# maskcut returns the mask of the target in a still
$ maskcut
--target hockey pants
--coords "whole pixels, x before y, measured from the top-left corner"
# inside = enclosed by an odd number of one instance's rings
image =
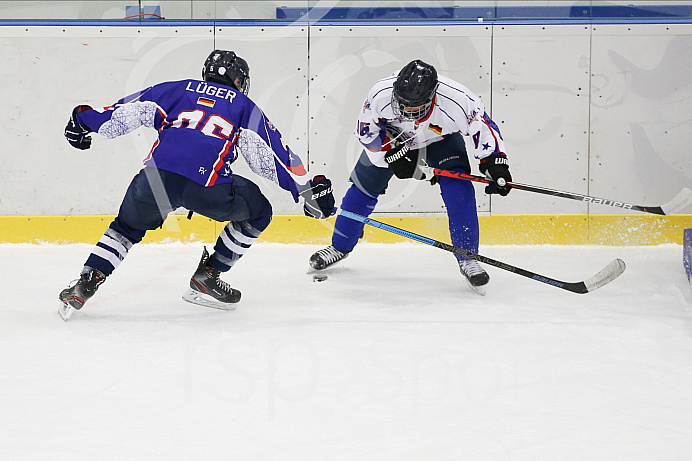
[[[247,250],[269,224],[272,217],[272,207],[255,183],[241,176],[234,175],[232,183],[205,187],[183,176],[168,171],[145,167],[133,179],[127,190],[118,214],[97,244],[85,263],[85,267],[97,269],[109,276],[125,257],[132,246],[142,240],[147,231],[161,227],[169,213],[182,207],[219,222],[229,221],[218,238],[208,264],[221,271],[227,271]]]
[[[479,229],[474,188],[471,182],[445,177],[439,177],[441,195],[446,207],[449,220],[450,237],[453,245],[475,253],[478,253]],[[342,209],[368,217],[375,209],[379,196],[385,192],[393,173],[389,168],[381,168],[372,164],[368,158],[367,154],[363,151],[350,177],[352,184],[346,193],[341,204]],[[470,166],[463,138],[458,132],[421,150],[420,154],[430,166],[445,169],[470,173]],[[347,252],[352,250],[363,233],[364,224],[343,216],[337,216],[331,244],[340,251]],[[457,259],[465,259],[461,256],[457,255]]]

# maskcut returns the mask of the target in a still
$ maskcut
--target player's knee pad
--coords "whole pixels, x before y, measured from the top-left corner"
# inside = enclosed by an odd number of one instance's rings
[[[336,219],[335,226],[332,238],[332,245],[337,249],[344,252],[348,252],[353,249],[363,234],[364,223],[339,215]],[[373,197],[363,192],[354,184],[349,188],[342,201],[341,205],[341,209],[365,216],[369,216],[373,211],[377,203],[377,197]]]
[[[140,242],[143,238],[145,236],[146,230],[138,229],[130,225],[123,220],[122,217],[118,216],[110,223],[109,229],[113,231],[113,235],[116,235],[125,240],[122,244],[126,245],[126,242],[130,242],[130,246]]]
[[[250,225],[259,232],[263,231],[267,228],[271,221],[273,216],[273,211],[271,205],[267,199],[263,195],[263,200],[260,206],[255,209],[251,210],[251,218],[246,221]]]
[[[440,189],[443,200],[448,210],[451,208],[462,208],[472,211],[475,216],[477,213],[475,195],[475,189],[472,182],[443,176],[439,178]]]
[[[449,227],[451,240],[453,245],[475,253],[478,253],[479,229],[477,210],[475,196],[475,190],[472,182],[446,177],[440,177],[440,184],[441,194],[446,207],[449,220]]]

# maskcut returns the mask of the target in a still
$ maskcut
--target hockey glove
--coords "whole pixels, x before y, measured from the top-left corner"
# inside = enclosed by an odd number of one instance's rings
[[[322,175],[317,175],[301,190],[300,194],[304,199],[304,212],[306,216],[312,217],[318,219],[324,219],[332,215],[336,212],[335,204],[335,200],[332,193],[332,184],[329,179]]]
[[[93,108],[85,104],[79,106],[75,107],[65,129],[64,135],[68,142],[75,148],[83,150],[90,148],[92,139],[87,135],[93,131],[84,125],[78,123],[78,114],[87,110],[91,110]]]
[[[401,143],[386,152],[384,158],[389,167],[399,179],[407,179],[412,178],[424,180],[426,175],[418,169],[418,150],[411,151],[408,145],[404,143]]]
[[[480,171],[489,178],[492,182],[486,186],[485,191],[486,194],[499,194],[502,196],[506,196],[512,188],[507,184],[513,180],[509,171],[508,161],[505,154],[493,154],[485,158],[481,159],[480,167]]]

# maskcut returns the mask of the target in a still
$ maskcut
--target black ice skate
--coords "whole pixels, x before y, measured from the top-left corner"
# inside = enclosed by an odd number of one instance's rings
[[[479,263],[475,260],[468,259],[459,261],[460,272],[464,275],[471,289],[482,295],[486,295],[486,286],[488,283],[490,278],[486,271],[481,267]]]
[[[81,309],[88,299],[94,295],[98,288],[106,280],[106,275],[96,269],[91,269],[87,272],[81,274],[79,279],[71,286],[61,291],[59,295],[59,299],[63,304],[59,307],[58,312],[63,320],[67,321],[75,311]]]
[[[223,310],[230,310],[235,309],[234,303],[239,302],[241,297],[240,291],[234,289],[227,283],[219,278],[220,271],[212,267],[207,265],[209,255],[205,246],[198,268],[191,278],[190,283],[190,289],[182,295],[183,300],[191,303]]]
[[[336,249],[333,245],[329,245],[329,246],[313,254],[310,258],[309,263],[312,268],[316,270],[323,270],[344,259],[348,256],[350,252],[342,252]]]

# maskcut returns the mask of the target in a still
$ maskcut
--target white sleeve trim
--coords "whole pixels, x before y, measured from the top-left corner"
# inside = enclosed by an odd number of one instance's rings
[[[149,101],[137,101],[117,106],[113,111],[110,120],[102,124],[97,133],[109,139],[129,133],[143,125],[150,128],[154,126],[155,116],[159,107],[156,103]]]
[[[241,129],[236,142],[236,147],[241,154],[252,171],[259,176],[272,181],[277,184],[279,184],[273,150],[267,144],[258,134],[251,130],[247,129]]]

